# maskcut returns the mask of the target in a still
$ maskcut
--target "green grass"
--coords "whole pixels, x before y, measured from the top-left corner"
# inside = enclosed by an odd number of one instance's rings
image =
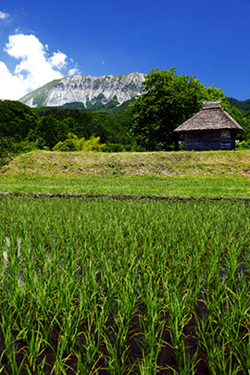
[[[21,176],[26,178],[35,177],[59,178],[68,177],[74,178],[113,177],[122,177],[126,178],[135,177],[154,177],[158,178],[173,177],[186,177],[190,176],[195,177],[226,178],[248,178],[250,175],[250,151],[221,151],[199,152],[165,152],[131,153],[110,153],[88,152],[63,152],[35,151],[30,153],[24,154],[16,158],[7,166],[2,168],[1,173],[1,177],[8,177]]]
[[[0,192],[21,193],[64,194],[70,194],[74,195],[83,194],[103,195],[101,194],[114,195],[173,197],[218,198],[250,198],[250,184],[248,180],[235,180],[200,178],[174,178],[170,177],[165,179],[149,178],[132,178],[128,179],[120,178],[110,179],[106,178],[100,179],[51,179],[48,178],[44,179],[40,178],[30,179],[0,179]]]
[[[143,200],[88,199],[84,198],[73,199],[18,197],[1,197],[0,198],[0,235],[1,243],[0,280],[0,373],[11,375],[22,374],[111,374],[115,375],[138,374],[226,374],[248,375],[250,370],[249,321],[250,317],[249,256],[250,205],[243,202],[178,202]]]
[[[249,172],[250,168],[250,153],[245,152],[108,154],[96,153],[61,153],[41,152],[22,155],[1,170],[0,191],[14,193],[10,195],[0,194],[0,373],[11,375],[25,374],[78,375],[110,374],[115,375],[135,375],[178,374],[187,375],[210,374],[249,375],[250,367],[250,321],[249,256],[250,208],[248,200],[212,201],[204,198],[250,198]],[[102,198],[51,199],[44,197],[35,199],[28,194],[106,195]],[[125,196],[203,198],[193,201],[137,199],[111,199]]]
[[[250,170],[250,151],[232,151],[188,152],[116,153],[73,152],[69,153],[40,151],[22,155],[13,160],[9,165],[2,168],[0,175],[0,191],[4,192],[19,193],[81,194],[97,194],[176,197],[211,197],[250,198],[249,182]]]

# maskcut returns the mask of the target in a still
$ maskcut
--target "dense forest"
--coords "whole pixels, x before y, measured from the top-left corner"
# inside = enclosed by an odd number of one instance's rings
[[[173,129],[201,109],[201,100],[223,100],[224,109],[247,131],[244,135],[239,135],[238,139],[244,147],[249,147],[250,123],[248,116],[250,112],[250,100],[242,102],[232,98],[226,98],[222,91],[213,87],[205,88],[195,77],[178,76],[174,68],[169,71],[152,70],[147,76],[145,83],[147,92],[137,100],[134,99],[119,106],[115,100],[104,105],[100,102],[93,105],[87,102],[87,109],[80,103],[72,103],[59,107],[53,107],[31,108],[17,101],[4,100],[0,102],[0,163],[3,164],[11,156],[37,149],[69,151],[82,150],[100,150],[107,152],[169,150],[176,149],[176,140],[173,136]]]
[[[231,107],[234,107],[240,110],[244,117],[250,119],[250,99],[244,101],[240,101],[234,98],[230,97],[227,97],[229,104],[230,102]]]
[[[13,101],[6,100],[0,102],[0,156],[2,159],[8,154],[17,154],[30,151],[34,149],[43,149],[52,150],[59,142],[63,143],[69,138],[69,134],[73,135],[79,139],[89,140],[97,137],[100,144],[105,144],[101,151],[110,152],[133,151],[140,151],[140,147],[137,146],[136,141],[129,131],[131,125],[132,117],[129,112],[122,108],[114,113],[106,113],[92,112],[85,109],[79,109],[51,107],[41,108],[37,109],[29,107],[17,101]],[[65,151],[76,150],[69,141],[68,147]]]

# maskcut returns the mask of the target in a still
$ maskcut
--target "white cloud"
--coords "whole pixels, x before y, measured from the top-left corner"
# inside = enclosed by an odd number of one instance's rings
[[[23,84],[22,79],[16,76],[13,76],[4,63],[0,61],[0,83],[1,81],[0,90],[0,99],[16,99],[21,97],[23,93]]]
[[[73,68],[68,71],[68,76],[72,76],[77,75],[79,74],[79,70],[76,66],[75,68]]]
[[[17,34],[9,36],[9,40],[4,49],[12,58],[19,60],[12,74],[4,62],[0,62],[0,99],[7,99],[16,100],[20,98],[30,91],[42,86],[47,83],[55,79],[59,79],[64,76],[61,71],[67,67],[67,56],[63,53],[59,51],[53,53],[50,58],[48,54],[48,46],[42,44],[36,36],[32,35]]]
[[[9,17],[9,14],[7,13],[3,13],[5,12],[0,11],[0,19],[5,19]]]
[[[68,76],[72,76],[80,74],[80,70],[79,70],[77,62],[76,64],[75,64],[73,59],[71,57],[70,60],[71,65],[73,65],[75,66],[68,71]]]
[[[59,69],[61,69],[67,65],[66,60],[67,56],[59,51],[57,53],[53,53],[53,55],[50,59],[51,65]]]

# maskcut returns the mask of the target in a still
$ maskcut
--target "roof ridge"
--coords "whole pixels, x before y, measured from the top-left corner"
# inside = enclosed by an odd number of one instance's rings
[[[200,130],[225,130],[227,129],[236,130],[237,133],[245,133],[244,129],[238,124],[236,120],[231,117],[221,106],[216,107],[212,107],[203,109],[190,118],[188,119],[175,129],[174,132],[186,132]]]

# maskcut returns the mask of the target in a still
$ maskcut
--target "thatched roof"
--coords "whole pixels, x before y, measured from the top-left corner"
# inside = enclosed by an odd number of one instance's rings
[[[238,133],[243,133],[245,132],[243,128],[225,111],[221,107],[221,102],[204,102],[202,110],[186,121],[181,125],[173,131],[181,133],[193,131],[212,130],[234,130]]]

